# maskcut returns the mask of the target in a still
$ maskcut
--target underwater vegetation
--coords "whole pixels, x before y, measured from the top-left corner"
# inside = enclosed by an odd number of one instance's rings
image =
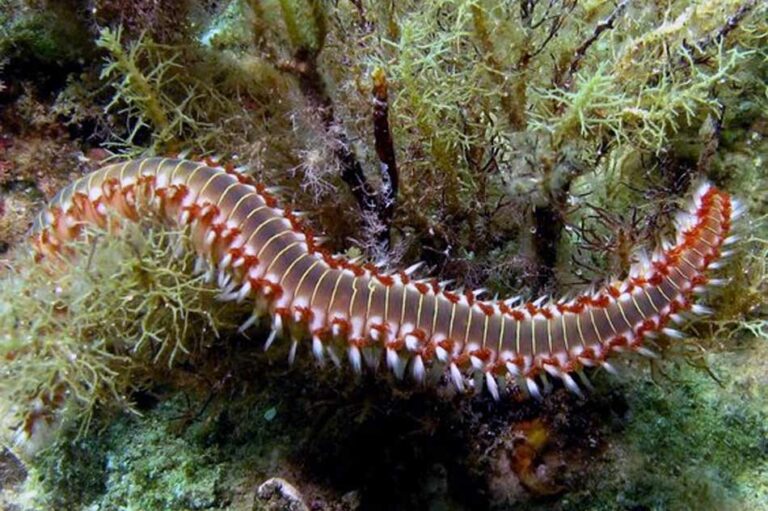
[[[0,5],[0,404],[4,450],[0,458],[0,502],[9,509],[414,509],[764,509],[768,498],[766,323],[768,68],[768,9],[763,2],[736,0],[648,2],[439,0],[390,2],[293,0],[151,1],[5,0]],[[725,285],[706,297],[713,313],[681,325],[686,338],[647,340],[660,359],[628,358],[617,365],[618,379],[601,366],[584,373],[594,388],[577,381],[579,396],[551,378],[534,377],[544,399],[517,399],[533,388],[508,379],[465,380],[478,391],[465,397],[445,380],[429,386],[412,382],[417,362],[408,363],[406,382],[382,372],[318,369],[309,355],[287,364],[291,343],[280,339],[264,354],[274,320],[261,319],[242,334],[237,328],[254,313],[251,301],[224,300],[189,249],[207,242],[145,214],[137,225],[106,216],[60,250],[66,257],[34,257],[28,235],[34,218],[58,191],[98,168],[130,158],[171,157],[181,151],[274,187],[286,211],[303,210],[302,224],[328,235],[321,245],[384,275],[423,262],[415,277],[452,281],[448,290],[488,288],[485,297],[585,295],[590,286],[631,279],[649,252],[673,235],[675,217],[699,182],[706,180],[747,206],[739,241],[722,275]],[[81,220],[101,218],[80,201]]]

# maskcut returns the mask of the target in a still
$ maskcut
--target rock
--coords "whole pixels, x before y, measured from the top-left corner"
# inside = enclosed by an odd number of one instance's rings
[[[273,477],[261,484],[257,489],[254,501],[253,511],[310,511],[301,494],[293,485],[281,478]]]

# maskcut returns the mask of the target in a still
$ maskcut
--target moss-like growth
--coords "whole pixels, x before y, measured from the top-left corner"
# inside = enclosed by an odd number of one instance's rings
[[[15,64],[59,66],[65,66],[93,56],[94,47],[91,35],[84,27],[83,20],[73,2],[46,2],[45,9],[36,9],[26,6],[21,2],[10,0],[0,10],[0,53],[7,58],[13,60]]]

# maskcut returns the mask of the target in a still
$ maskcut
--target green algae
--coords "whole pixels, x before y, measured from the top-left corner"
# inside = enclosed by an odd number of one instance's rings
[[[91,36],[82,22],[82,18],[76,15],[76,9],[72,2],[57,2],[45,9],[34,9],[19,1],[11,0],[0,8],[0,55],[13,61],[15,65],[23,65],[30,66],[41,65],[66,67],[93,56],[94,48]]]
[[[304,413],[293,405],[274,403],[277,384],[267,384],[258,394],[223,403],[216,401],[209,408],[201,401],[189,402],[178,396],[143,411],[142,416],[121,416],[104,430],[79,439],[67,434],[39,455],[26,489],[38,497],[31,509],[53,505],[70,509],[249,509],[255,485],[275,474],[302,474],[289,467],[323,447],[349,445],[359,430],[374,428],[383,418],[375,412],[336,413],[319,429],[297,419]],[[602,436],[608,447],[590,461],[578,484],[561,494],[556,502],[529,497],[517,503],[526,509],[589,510],[645,509],[672,510],[766,509],[768,455],[766,451],[768,407],[759,361],[768,347],[753,345],[763,340],[746,340],[739,350],[712,356],[711,368],[724,384],[719,384],[707,372],[683,364],[667,367],[666,376],[655,382],[643,378],[631,384],[619,385],[626,398],[626,409],[603,411],[608,430],[583,432]],[[460,496],[452,466],[450,479],[445,468],[435,468],[410,502],[432,502],[439,509],[475,509]],[[321,495],[328,506],[338,505],[347,488],[330,486]],[[348,470],[343,452],[320,455],[338,464],[336,471]],[[616,390],[616,380],[599,378],[596,400],[608,385]],[[313,475],[305,470],[300,487],[306,490],[311,479],[325,477],[322,471]],[[283,389],[289,399],[303,392],[298,387]],[[309,391],[317,397],[327,392],[321,386]],[[468,423],[455,423],[454,429],[468,428]],[[393,469],[403,470],[396,460],[390,460]],[[393,436],[408,430],[394,429]],[[507,509],[505,503],[493,509]],[[398,413],[396,407],[386,413]]]
[[[614,456],[597,487],[604,493],[599,509],[612,509],[616,507],[678,510],[689,509],[766,509],[768,493],[765,476],[768,469],[768,454],[766,450],[768,406],[761,366],[766,352],[764,339],[752,339],[743,342],[731,352],[713,354],[708,359],[712,371],[722,381],[722,385],[705,371],[684,366],[668,367],[666,376],[658,385],[651,382],[641,382],[626,389],[629,405],[627,430],[614,439]]]

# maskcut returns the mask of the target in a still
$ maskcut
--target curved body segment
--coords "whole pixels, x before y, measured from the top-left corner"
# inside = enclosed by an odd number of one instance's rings
[[[380,273],[373,265],[358,265],[325,252],[296,216],[280,207],[267,189],[232,169],[172,158],[147,158],[110,165],[87,175],[60,192],[38,217],[33,228],[33,244],[41,258],[63,251],[67,241],[77,236],[84,222],[106,225],[109,209],[133,221],[148,214],[189,229],[196,251],[218,274],[223,297],[235,300],[251,299],[255,303],[253,316],[243,327],[248,328],[261,313],[273,317],[273,332],[267,341],[268,346],[278,335],[292,338],[291,358],[300,344],[305,342],[317,358],[338,361],[342,348],[354,369],[360,371],[364,362],[375,367],[382,359],[398,377],[408,371],[421,381],[433,366],[441,366],[460,390],[479,375],[495,398],[506,382],[517,382],[527,393],[538,394],[537,376],[547,374],[561,378],[571,390],[579,390],[570,374],[584,366],[608,365],[607,359],[617,351],[645,352],[644,339],[655,333],[676,334],[666,326],[682,312],[705,310],[693,303],[695,292],[710,281],[706,273],[718,264],[723,245],[728,242],[734,210],[730,196],[706,184],[696,192],[691,210],[679,219],[676,244],[656,253],[652,259],[638,263],[627,280],[609,284],[595,293],[542,305],[526,304],[514,307],[507,301],[478,301],[470,291],[461,295],[442,288],[435,282],[413,280],[408,270],[391,274]]]

